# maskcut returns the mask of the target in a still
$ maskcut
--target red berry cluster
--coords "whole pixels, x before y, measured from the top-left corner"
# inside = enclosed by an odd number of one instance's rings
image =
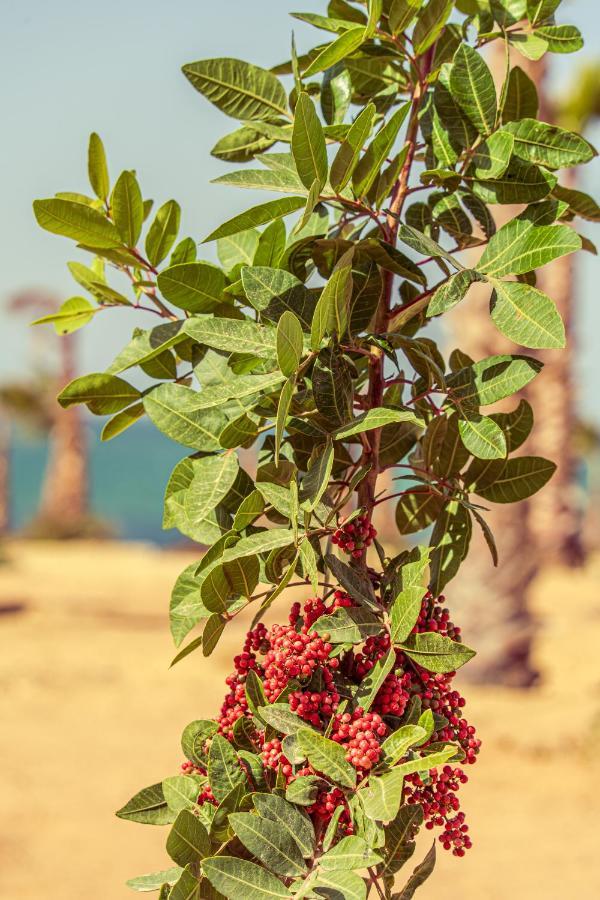
[[[472,846],[463,812],[459,812],[460,803],[456,794],[462,784],[467,782],[468,778],[461,768],[445,765],[441,773],[436,769],[431,770],[426,784],[417,774],[408,776],[406,780],[411,785],[406,792],[406,798],[408,803],[420,803],[423,809],[426,828],[445,827],[439,838],[445,849],[450,850],[457,856],[463,856],[465,851]]]
[[[368,771],[379,761],[381,754],[381,743],[387,734],[389,730],[378,713],[365,713],[359,707],[353,714],[345,713],[335,719],[331,735],[331,739],[346,749],[346,758],[356,769]]]
[[[480,745],[473,728],[463,717],[464,698],[452,686],[454,673],[433,674],[417,665],[396,648],[396,663],[376,694],[370,712],[359,708],[337,713],[343,691],[341,684],[360,685],[391,647],[388,633],[369,637],[358,651],[353,648],[332,657],[332,645],[315,631],[316,621],[338,609],[357,606],[351,595],[337,588],[326,599],[312,598],[303,605],[293,604],[288,625],[273,625],[269,630],[261,623],[248,633],[241,653],[234,658],[235,672],[226,679],[229,691],[224,700],[218,722],[220,733],[233,743],[235,722],[242,716],[252,719],[256,729],[252,739],[262,760],[267,779],[274,785],[276,774],[289,784],[299,776],[319,774],[308,763],[295,767],[284,754],[280,738],[265,740],[265,728],[253,719],[246,696],[246,682],[250,669],[256,673],[270,702],[283,702],[282,691],[292,712],[342,746],[349,761],[363,778],[381,760],[381,744],[392,728],[397,728],[412,700],[418,698],[422,710],[430,709],[436,717],[436,729],[425,746],[438,742],[455,742],[463,749],[466,764],[475,763]],[[440,843],[459,857],[472,845],[456,792],[468,779],[460,765],[446,765],[441,772],[433,768],[426,776],[411,775],[406,778],[405,800],[422,804],[426,828],[443,827]],[[453,624],[443,596],[436,598],[429,592],[424,595],[415,633],[433,631],[459,641],[460,629]],[[346,803],[343,791],[333,787],[320,791],[315,801],[306,811],[325,826],[339,806]],[[341,833],[352,834],[352,819],[346,806],[340,820]],[[363,545],[345,548],[362,555],[370,537],[353,532]],[[200,793],[198,803],[216,803],[208,785]],[[185,762],[182,772],[205,775],[205,769]],[[379,579],[372,579],[375,590],[379,590]],[[359,519],[349,525],[364,527]]]
[[[352,521],[342,526],[336,530],[332,537],[332,541],[342,550],[356,559],[362,558],[378,533],[366,516],[359,516]]]
[[[273,625],[270,635],[270,648],[265,657],[263,686],[268,700],[273,703],[291,680],[297,678],[309,678],[317,668],[328,660],[332,647],[315,632],[305,633],[296,631],[293,626]],[[332,668],[336,668],[338,664],[337,658],[327,661]]]

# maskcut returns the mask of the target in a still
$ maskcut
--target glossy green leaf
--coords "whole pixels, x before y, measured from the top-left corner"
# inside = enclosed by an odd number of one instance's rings
[[[517,121],[524,118],[535,118],[538,111],[538,98],[536,86],[527,74],[518,66],[514,66],[510,71],[504,97],[504,104],[502,110],[502,120],[504,124]]]
[[[294,126],[292,138],[292,151],[299,176],[305,187],[309,189],[316,180],[319,193],[327,181],[328,165],[325,138],[321,123],[317,115],[313,102],[307,93],[302,92],[299,96],[296,104],[294,118]]]
[[[405,725],[390,734],[382,743],[383,758],[387,766],[393,766],[402,759],[413,746],[420,746],[427,736],[427,733],[424,728],[418,725]]]
[[[120,818],[144,824],[161,825],[168,824],[174,821],[175,817],[168,807],[164,796],[162,784],[159,783],[143,789],[136,794],[120,809],[115,814]]]
[[[424,423],[410,410],[396,410],[383,407],[376,407],[364,413],[337,429],[333,434],[334,440],[344,440],[350,436],[385,426],[392,423],[409,422],[420,427]]]
[[[333,871],[320,872],[314,884],[315,890],[319,892],[317,896],[332,898],[344,898],[344,900],[365,900],[367,893],[366,883],[359,875],[351,871],[345,871],[337,869]]]
[[[418,865],[402,890],[393,895],[392,900],[412,900],[416,890],[424,883],[433,871],[436,859],[436,846],[434,842],[431,848],[422,862]]]
[[[392,0],[388,17],[389,26],[393,34],[397,35],[402,33],[411,23],[424,3],[424,0]]]
[[[186,335],[201,344],[220,350],[241,353],[247,353],[262,357],[276,357],[276,333],[274,328],[260,325],[246,320],[211,318],[190,318],[183,324]]]
[[[105,151],[102,141],[98,134],[92,133],[89,138],[88,153],[88,170],[89,180],[92,187],[98,198],[103,201],[107,200],[110,189],[110,184]]]
[[[461,439],[466,449],[474,456],[481,459],[493,459],[506,457],[507,451],[506,441],[503,432],[497,423],[488,416],[471,414],[467,417],[462,418],[457,422]]]
[[[452,0],[430,0],[420,12],[413,33],[413,46],[415,54],[419,56],[432,46],[439,37],[452,11],[453,5]]]
[[[151,892],[159,890],[163,884],[172,885],[181,877],[182,869],[178,866],[169,869],[136,877],[131,879],[126,882],[127,886],[133,890],[140,892]]]
[[[209,753],[208,770],[209,782],[214,795],[218,801],[222,800],[235,788],[246,783],[246,777],[240,765],[238,757],[230,742],[220,735],[216,733],[212,739]]]
[[[276,348],[279,367],[286,377],[291,375],[298,369],[303,351],[303,337],[301,324],[295,315],[291,311],[286,311],[282,315],[278,323],[276,335]]]
[[[508,123],[500,133],[511,133],[514,139],[514,154],[522,160],[553,169],[573,167],[590,161],[596,154],[594,148],[581,136],[554,125],[548,124],[533,118],[523,118],[518,121]]]
[[[61,392],[58,397],[58,401],[63,408],[84,403],[92,413],[96,415],[114,414],[139,399],[141,395],[139,391],[123,379],[106,373],[94,373],[89,375],[82,376],[69,383]]]
[[[567,225],[539,225],[527,218],[526,211],[502,227],[490,240],[477,265],[478,271],[497,278],[511,274],[522,274],[543,266],[555,259],[580,249],[582,239]]]
[[[528,348],[541,349],[564,348],[566,341],[564,325],[554,302],[540,290],[522,282],[492,280],[494,288],[490,306],[492,319],[501,332],[516,343]]]
[[[315,834],[313,825],[309,817],[295,806],[276,794],[261,794],[255,793],[253,797],[254,806],[261,817],[277,823],[278,827],[291,835],[305,858],[309,858],[314,854],[315,844]]]
[[[159,265],[167,256],[174,244],[179,230],[181,211],[178,203],[174,200],[169,200],[159,208],[146,236],[145,245],[146,254],[149,262],[154,266]]]
[[[160,431],[184,446],[203,451],[212,451],[220,449],[218,438],[224,424],[223,414],[216,409],[205,409],[199,394],[182,385],[161,384],[144,397],[144,408],[149,417]]]
[[[390,608],[390,635],[393,642],[401,642],[409,635],[418,620],[421,609],[424,593],[424,589],[420,584],[405,587],[397,593]]]
[[[379,659],[358,686],[353,695],[353,700],[355,704],[366,712],[370,709],[380,688],[383,684],[387,676],[395,666],[396,661],[395,652],[391,649],[385,656]]]
[[[190,868],[185,868],[181,874],[178,880],[173,886],[169,894],[169,900],[199,900],[200,894],[200,884],[197,877],[193,873]]]
[[[562,53],[571,53],[576,52],[583,47],[583,38],[578,28],[571,25],[544,25],[536,29],[536,35],[547,43],[548,48],[551,52]]]
[[[410,109],[410,104],[405,103],[395,112],[379,131],[360,160],[353,173],[353,188],[356,196],[365,196],[374,183],[397,138],[399,131]]]
[[[367,817],[377,821],[388,822],[396,817],[401,803],[404,778],[404,774],[400,767],[396,767],[389,772],[378,776],[371,775],[368,786],[359,791],[358,795]]]
[[[541,489],[549,480],[556,470],[556,464],[540,457],[526,456],[507,460],[498,476],[493,483],[483,488],[476,488],[476,492],[486,500],[497,503],[511,503],[528,498]]]
[[[320,857],[319,864],[322,870],[326,872],[341,870],[365,869],[369,867],[378,865],[383,859],[370,848],[363,838],[353,835],[343,838],[329,851]]]
[[[463,42],[455,54],[450,77],[450,90],[455,101],[480,134],[485,136],[491,134],[495,126],[497,111],[497,102],[495,86],[492,75],[483,57],[474,49]]]
[[[472,525],[468,510],[463,506],[455,501],[449,501],[438,514],[430,539],[432,549],[430,568],[430,589],[436,596],[440,594],[448,583],[457,573],[468,551],[472,532]]]
[[[183,809],[178,815],[176,820],[172,827],[167,840],[166,848],[169,855],[177,864],[183,867],[197,862],[210,853],[210,840],[205,827],[199,819],[188,809]]]
[[[56,333],[60,335],[69,334],[77,330],[90,322],[99,309],[93,306],[89,301],[82,297],[74,297],[67,300],[62,304],[57,312],[44,316],[33,321],[31,324],[34,325],[50,323],[54,325]]]
[[[360,154],[371,132],[375,111],[375,105],[371,102],[361,112],[353,123],[341,145],[332,163],[330,175],[331,184],[338,192],[342,191],[352,176],[358,162]]]
[[[276,76],[264,69],[241,60],[226,58],[216,58],[184,65],[183,72],[193,86],[220,110],[231,117],[241,120],[263,120],[268,121],[288,116],[286,91]]]
[[[448,379],[448,384],[454,395],[458,397],[461,403],[473,401],[482,406],[489,405],[505,398],[519,391],[537,375],[542,367],[542,363],[530,357],[515,355],[499,355],[489,357],[457,372]]]
[[[425,632],[409,636],[401,645],[404,653],[421,667],[435,673],[445,673],[457,670],[465,664],[475,655],[475,651],[463,644],[435,632]]]
[[[209,263],[193,261],[168,267],[159,274],[157,281],[159,289],[164,297],[175,306],[193,314],[212,313],[223,300],[223,291],[225,287],[225,276],[219,268]]]
[[[305,199],[301,197],[286,197],[284,198],[276,199],[252,208],[230,219],[213,231],[203,242],[208,242],[230,236],[284,217],[301,208],[305,205]]]
[[[104,214],[93,208],[78,202],[57,198],[34,200],[33,207],[35,216],[40,227],[55,234],[68,237],[86,246],[94,248],[115,248],[121,246],[122,241],[113,223],[108,220]]]
[[[303,874],[306,868],[300,849],[288,830],[283,830],[278,823],[251,813],[235,813],[230,815],[229,822],[238,838],[254,857],[260,860],[265,867],[276,874],[289,877],[299,876]]]
[[[333,644],[360,643],[370,636],[378,634],[382,631],[382,622],[378,617],[368,610],[363,608],[340,608],[330,615],[320,617],[313,628],[322,636],[328,635],[327,640]]]
[[[273,898],[291,898],[291,893],[279,879],[262,867],[246,860],[228,856],[217,856],[203,860],[203,872],[214,887],[229,900],[238,900],[242,896],[247,900],[273,900]]]
[[[344,747],[308,728],[301,728],[297,734],[298,742],[314,770],[326,776],[336,783],[344,787],[351,788],[356,785],[356,771],[346,759]]]
[[[143,199],[140,188],[134,173],[129,171],[124,171],[119,177],[115,184],[111,199],[112,216],[117,230],[124,244],[128,247],[135,247],[140,236],[144,219]]]
[[[334,41],[326,46],[315,58],[306,69],[303,74],[307,78],[332,67],[337,63],[344,59],[356,51],[363,43],[365,31],[363,27],[349,28]]]
[[[479,272],[472,269],[466,269],[454,273],[448,280],[444,282],[435,290],[427,307],[427,315],[430,317],[444,313],[458,304],[467,295],[469,288],[474,282],[483,280]]]
[[[485,203],[513,204],[536,201],[547,197],[556,185],[556,176],[551,172],[523,162],[519,159],[513,158],[507,170],[498,178],[494,180],[476,180],[472,182],[472,189],[476,196]]]

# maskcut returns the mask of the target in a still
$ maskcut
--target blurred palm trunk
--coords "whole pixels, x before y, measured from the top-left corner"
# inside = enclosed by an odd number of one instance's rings
[[[549,457],[558,463],[557,473],[543,491],[515,509],[512,505],[495,505],[486,516],[497,541],[500,560],[499,567],[492,570],[488,548],[480,534],[474,534],[471,553],[462,568],[454,593],[464,615],[467,637],[479,650],[467,676],[471,681],[526,687],[534,683],[537,675],[531,656],[534,623],[528,604],[528,591],[541,565],[554,562],[578,565],[583,557],[579,531],[579,514],[574,486],[576,462],[573,451],[573,435],[575,420],[572,364],[574,355],[572,302],[574,273],[572,257],[564,257],[545,268],[539,275],[539,286],[556,300],[566,325],[568,350],[534,352],[515,346],[499,333],[489,318],[488,300],[489,290],[479,289],[455,318],[456,332],[461,335],[460,347],[476,358],[496,354],[522,352],[540,357],[545,364],[544,370],[520,396],[527,396],[538,415],[534,431],[525,452]],[[540,100],[539,119],[552,121],[544,86],[547,70],[545,60],[534,63],[520,58],[519,63],[536,84]],[[505,69],[504,49],[494,44],[488,59],[498,83],[503,80]],[[494,211],[498,227],[518,213],[519,209],[503,206]]]
[[[63,410],[56,403],[52,411],[52,426],[49,434],[48,457],[37,517],[41,522],[56,525],[59,530],[66,533],[77,529],[85,520],[89,511],[88,469],[87,446],[85,428],[79,408],[73,407]],[[59,391],[76,376],[75,343],[73,335],[64,335],[61,340],[61,372],[58,387]]]
[[[11,442],[11,428],[8,416],[0,411],[0,536],[6,535],[10,529],[10,505],[11,501],[10,490],[10,464]]]

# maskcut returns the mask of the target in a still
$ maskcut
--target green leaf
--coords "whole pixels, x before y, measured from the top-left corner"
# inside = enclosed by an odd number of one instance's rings
[[[395,142],[401,127],[410,109],[410,103],[405,103],[394,113],[377,134],[356,167],[353,174],[353,189],[357,197],[366,195],[374,183]]]
[[[401,805],[404,776],[404,772],[398,767],[380,776],[370,776],[368,786],[359,791],[358,795],[366,816],[376,821],[388,822],[395,818]]]
[[[183,867],[189,864],[197,863],[201,859],[209,854],[211,845],[208,833],[200,820],[189,809],[183,809],[178,815],[176,820],[172,827],[167,840],[166,848],[169,855],[177,864]]]
[[[108,197],[110,189],[110,184],[105,151],[102,140],[97,133],[92,133],[89,138],[88,153],[88,172],[90,183],[97,197],[102,201],[106,201]]]
[[[260,816],[277,823],[278,827],[288,832],[294,839],[305,858],[310,858],[314,853],[316,839],[313,825],[309,817],[295,806],[276,794],[263,794],[255,793],[252,798],[255,807]]]
[[[316,180],[319,194],[327,180],[328,166],[325,138],[321,124],[312,101],[307,93],[301,92],[296,103],[292,143],[292,151],[297,170],[301,180],[305,187],[309,189]]]
[[[229,822],[235,833],[244,846],[267,868],[276,874],[289,877],[300,876],[305,872],[306,867],[299,848],[289,831],[283,829],[278,823],[251,813],[235,813],[230,815]]]
[[[280,397],[277,409],[276,419],[275,442],[275,461],[278,465],[281,446],[283,439],[289,411],[296,385],[296,380],[295,376],[290,376],[285,383],[281,391]]]
[[[219,159],[231,162],[246,162],[254,158],[255,154],[260,154],[272,146],[274,141],[262,134],[256,129],[250,126],[243,126],[219,140],[212,148],[211,155]]]
[[[283,528],[272,528],[267,530],[261,531],[241,539],[235,546],[227,550],[223,556],[223,561],[227,562],[232,560],[254,555],[258,553],[268,553],[275,549],[293,545],[293,534],[291,530]]]
[[[473,156],[471,164],[468,169],[468,175],[481,179],[496,179],[503,175],[509,165],[515,142],[513,134],[505,130],[495,132],[484,142],[478,146]]]
[[[390,608],[390,616],[391,620],[390,635],[393,643],[401,642],[407,638],[418,620],[421,611],[424,589],[420,584],[405,586],[395,597]]]
[[[314,889],[318,892],[318,896],[323,897],[332,898],[332,900],[365,900],[367,893],[365,881],[356,873],[349,871],[336,870],[331,872],[320,872],[314,885]]]
[[[128,407],[115,415],[104,425],[101,434],[101,440],[105,442],[112,439],[120,434],[140,419],[144,414],[144,410],[143,403],[138,403]]]
[[[198,393],[182,385],[168,384],[161,384],[144,397],[144,408],[149,417],[160,431],[179,443],[198,450],[209,451],[220,449],[218,438],[224,423],[223,413],[215,409],[205,409]]]
[[[206,752],[205,747],[207,740],[213,736],[218,730],[218,724],[212,720],[195,720],[186,726],[183,732],[181,740],[181,746],[186,759],[199,765],[206,766]]]
[[[136,877],[131,879],[126,882],[127,886],[136,891],[143,892],[150,892],[159,890],[163,884],[174,885],[181,875],[182,869],[178,866],[166,870]]]
[[[327,782],[316,776],[298,776],[294,781],[289,784],[286,790],[286,799],[290,802],[302,806],[311,806],[315,801],[318,793],[322,788],[327,786]]]
[[[570,211],[579,216],[590,221],[596,222],[600,221],[600,207],[592,197],[585,193],[577,190],[566,188],[558,184],[553,191],[553,196],[559,200],[568,203]]]
[[[143,789],[136,794],[120,809],[116,813],[117,817],[143,824],[161,825],[168,824],[174,821],[175,817],[169,809],[164,796],[162,784],[159,783]]]
[[[384,756],[385,765],[391,767],[403,758],[413,746],[420,746],[427,737],[427,733],[425,729],[418,725],[406,725],[399,728],[385,739],[381,746]]]
[[[452,0],[430,0],[427,5],[420,13],[413,34],[413,45],[414,53],[418,56],[422,54],[437,40],[445,25],[454,5]]]
[[[457,422],[461,439],[466,449],[474,456],[481,459],[488,459],[505,458],[507,454],[507,447],[504,435],[498,424],[488,416],[469,414],[467,418],[462,418]]]
[[[168,806],[171,811],[178,815],[182,809],[188,809],[194,807],[197,803],[199,791],[199,782],[196,776],[178,775],[163,780],[162,784],[164,796]]]
[[[195,563],[186,568],[179,576],[172,590],[170,605],[170,623],[171,633],[176,647],[178,647],[189,632],[203,618],[208,618],[209,612],[202,601],[200,592],[201,586],[201,579],[195,576],[197,564]]]
[[[486,358],[470,366],[460,370],[448,378],[447,383],[453,394],[463,404],[468,401],[473,401],[482,406],[489,405],[505,398],[519,391],[537,375],[542,367],[542,363],[530,357],[517,355],[499,355]]]
[[[281,881],[262,867],[246,860],[228,856],[218,856],[203,860],[202,866],[204,874],[215,888],[229,900],[238,900],[242,897],[246,900],[272,900],[272,898],[290,898],[291,894]]]
[[[221,532],[214,511],[231,489],[239,472],[238,458],[230,453],[215,456],[205,456],[201,458],[182,460],[174,470],[166,492],[165,503],[164,528],[176,527],[184,534],[200,542],[209,542],[218,538]]]
[[[415,845],[412,839],[415,829],[422,825],[423,815],[422,807],[418,804],[405,804],[400,810],[393,822],[389,823],[386,828],[385,845],[383,852],[385,859],[382,875],[387,876],[396,874],[399,870],[411,856],[414,851]]]
[[[246,783],[246,777],[240,765],[238,757],[230,742],[220,735],[216,733],[212,739],[209,753],[208,772],[209,782],[216,800],[221,801],[235,788]]]
[[[542,22],[552,16],[560,4],[561,0],[527,0],[527,17],[532,25]]]
[[[514,155],[525,161],[553,169],[573,167],[591,160],[596,154],[594,148],[581,136],[556,126],[542,122],[534,118],[523,118],[518,121],[509,122],[499,134],[508,132],[514,136]]]
[[[430,589],[435,596],[439,595],[447,584],[456,574],[468,551],[472,530],[472,523],[467,509],[455,501],[450,501],[438,515],[431,535],[430,544],[433,549],[431,557],[430,572],[431,576]]]
[[[223,184],[244,189],[273,191],[285,193],[306,194],[306,189],[296,171],[281,168],[272,170],[268,169],[244,169],[226,173],[213,180],[212,184]]]
[[[225,276],[219,268],[209,263],[192,261],[171,266],[165,269],[158,275],[157,282],[159,289],[164,297],[175,306],[194,314],[209,313],[214,311],[218,305],[223,302],[223,291],[225,287]]]
[[[220,263],[229,271],[239,264],[246,265],[252,264],[256,252],[260,241],[260,234],[255,228],[251,228],[244,231],[222,238],[217,241],[217,253]]]
[[[492,74],[482,56],[475,50],[463,42],[455,54],[450,76],[450,90],[455,101],[480,134],[486,136],[492,133],[496,124],[497,104],[496,92]]]
[[[286,311],[282,315],[278,323],[276,337],[276,346],[278,363],[282,373],[287,377],[295,373],[299,366],[303,351],[303,337],[301,324],[295,315],[291,311]]]
[[[413,489],[401,497],[396,508],[396,524],[401,534],[410,534],[421,530],[429,526],[437,517],[443,505],[442,497],[427,487]]]
[[[328,487],[334,462],[334,449],[332,443],[328,441],[323,452],[318,452],[302,481],[299,498],[300,502],[305,509],[312,511],[316,508]]]
[[[181,874],[179,879],[172,888],[169,894],[169,900],[198,900],[200,893],[200,885],[198,880],[189,868],[186,868]]]
[[[59,308],[58,312],[50,314],[34,320],[31,324],[34,325],[50,323],[54,324],[55,332],[60,335],[69,334],[77,330],[87,324],[99,310],[82,297],[74,297],[65,301]]]
[[[230,236],[284,217],[299,209],[305,205],[305,199],[301,197],[286,197],[273,200],[250,209],[238,215],[227,221],[210,234],[203,242],[204,243]]]
[[[271,121],[288,116],[286,91],[280,81],[271,73],[259,67],[240,60],[227,58],[219,58],[200,61],[183,66],[183,72],[193,86],[221,111],[235,119],[251,121],[257,120]]]
[[[332,425],[337,426],[348,421],[352,412],[353,386],[351,369],[340,351],[335,347],[328,347],[320,352],[313,368],[312,378],[314,399],[318,410]]]
[[[308,728],[301,728],[297,733],[297,737],[300,747],[315,770],[321,773],[343,787],[352,788],[356,785],[356,771],[347,760],[344,747]]]
[[[343,440],[353,435],[361,433],[393,423],[408,422],[422,427],[424,423],[410,410],[396,410],[383,407],[376,407],[355,418],[350,422],[337,429],[332,436],[334,440]]]
[[[583,47],[583,39],[579,29],[571,25],[545,25],[536,29],[536,35],[540,38],[547,42],[548,48],[551,52],[564,53],[569,53],[576,52]]]
[[[35,216],[38,223],[42,228],[53,233],[70,238],[88,247],[108,249],[120,247],[122,242],[114,225],[107,219],[106,215],[91,207],[74,201],[57,198],[34,200],[33,207]]]
[[[300,280],[286,270],[260,266],[244,267],[241,274],[244,291],[252,306],[267,319],[277,322],[285,312],[291,312],[299,319],[305,330],[309,330],[314,306],[314,301],[311,293]]]
[[[326,333],[335,333],[341,338],[347,327],[349,302],[352,292],[352,265],[344,265],[335,269],[323,290],[314,311],[311,327],[311,348],[314,352],[318,351]]]
[[[84,403],[93,414],[98,415],[114,414],[140,398],[141,394],[137,389],[122,379],[106,373],[93,373],[76,379],[68,384],[58,396],[58,402],[64,408],[74,405]]]
[[[225,626],[225,620],[218,614],[214,614],[207,620],[202,637],[202,648],[204,657],[209,657],[217,646]]]
[[[421,667],[435,673],[446,673],[455,671],[464,665],[475,655],[475,651],[463,644],[455,641],[450,638],[435,632],[426,632],[410,635],[400,646],[404,653]]]
[[[424,0],[393,0],[390,9],[388,17],[388,21],[391,32],[395,35],[402,34],[411,23],[424,3]]]
[[[522,346],[537,349],[563,348],[566,343],[565,328],[555,304],[545,293],[523,282],[501,281],[493,280],[494,289],[490,306],[492,320],[504,335]]]
[[[380,688],[383,684],[387,676],[395,666],[396,659],[394,650],[390,650],[385,656],[379,659],[358,686],[353,695],[353,700],[355,704],[366,712],[370,709]]]
[[[314,630],[322,636],[328,635],[327,639],[331,644],[360,643],[366,638],[381,633],[383,625],[380,619],[368,610],[362,608],[342,608],[327,616],[321,616],[315,624]]]
[[[535,118],[538,111],[538,98],[536,86],[526,73],[518,66],[514,66],[510,71],[504,97],[504,105],[502,111],[502,122],[505,124],[509,122],[516,122],[524,118]]]
[[[318,73],[331,68],[337,63],[344,59],[360,47],[363,42],[365,33],[365,29],[361,26],[348,29],[333,42],[327,45],[314,59],[303,73],[305,78],[309,78]]]
[[[364,869],[377,865],[382,862],[382,858],[370,848],[363,838],[356,836],[347,836],[340,841],[329,851],[319,858],[319,866],[323,872],[342,870]]]
[[[536,201],[545,198],[553,189],[556,185],[557,180],[554,174],[546,170],[513,158],[508,168],[497,180],[477,180],[472,183],[472,189],[475,195],[485,203],[513,204]]]
[[[218,318],[191,318],[184,323],[184,330],[188,337],[201,344],[219,350],[240,353],[246,353],[261,357],[276,357],[276,333],[274,328],[257,324],[250,321]]]
[[[417,866],[403,889],[393,895],[392,900],[412,900],[417,888],[423,884],[432,873],[435,865],[436,857],[436,847],[435,841],[422,863]]]
[[[145,247],[148,260],[155,267],[165,259],[174,244],[179,230],[181,211],[178,203],[174,200],[169,200],[159,208],[146,236]]]
[[[398,234],[399,239],[418,252],[428,257],[439,257],[445,259],[449,262],[457,269],[463,269],[462,264],[452,255],[446,251],[435,241],[425,234],[410,226],[402,224],[399,229]]]
[[[376,106],[370,102],[358,115],[341,144],[331,166],[330,178],[331,184],[336,191],[341,192],[351,178],[359,159],[360,153],[371,132]]]
[[[466,295],[471,285],[475,282],[483,280],[479,272],[471,269],[466,269],[455,273],[435,290],[427,308],[427,315],[430,317],[444,313],[458,304]]]
[[[184,339],[185,335],[182,331],[182,322],[178,321],[159,325],[152,329],[145,330],[135,334],[133,338],[119,354],[108,369],[108,373],[117,374],[127,369],[154,359],[168,349]]]
[[[540,457],[526,456],[507,460],[501,472],[494,482],[484,488],[476,488],[476,492],[485,499],[497,503],[511,503],[528,498],[541,489],[549,481],[556,469],[556,464]]]
[[[325,558],[326,565],[342,588],[356,601],[369,609],[377,611],[379,608],[371,582],[364,574],[355,568],[345,564],[331,553],[326,553]]]
[[[581,239],[573,229],[566,225],[538,225],[528,217],[526,211],[502,227],[490,240],[477,265],[478,271],[495,278],[511,274],[523,274],[541,267],[551,261],[581,248]]]
[[[111,207],[114,223],[119,234],[125,245],[131,248],[135,247],[140,236],[144,219],[143,199],[140,188],[134,173],[129,171],[124,171],[119,177],[114,187],[111,199]]]

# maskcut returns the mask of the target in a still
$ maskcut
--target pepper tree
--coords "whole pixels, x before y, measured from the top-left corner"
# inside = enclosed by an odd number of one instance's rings
[[[583,43],[575,27],[555,23],[556,0],[368,0],[331,0],[325,15],[294,14],[325,33],[323,44],[268,71],[237,59],[209,59],[183,66],[194,89],[241,124],[216,144],[212,154],[227,162],[252,164],[220,176],[216,182],[283,194],[242,212],[218,227],[199,246],[216,244],[220,264],[197,258],[197,240],[178,237],[181,207],[171,199],[153,213],[133,171],[123,171],[111,189],[102,142],[91,135],[88,172],[96,198],[65,192],[33,204],[40,226],[73,239],[94,261],[68,264],[88,297],[71,297],[49,321],[66,334],[110,308],[146,309],[164,320],[134,335],[105,372],[78,377],[58,397],[63,407],[83,403],[95,415],[111,415],[101,435],[108,441],[147,416],[159,430],[189,450],[167,480],[163,522],[209,549],[175,583],[170,610],[177,662],[198,649],[208,658],[228,624],[249,607],[254,617],[218,717],[188,724],[181,739],[185,760],[179,772],[137,793],[117,814],[124,819],[170,827],[166,848],[175,866],[131,881],[133,889],[159,891],[160,898],[387,897],[409,899],[434,868],[435,844],[398,891],[395,876],[411,856],[419,827],[440,828],[442,845],[459,857],[472,845],[457,793],[481,745],[463,714],[464,700],[451,683],[456,670],[472,657],[440,595],[466,556],[473,527],[481,528],[497,565],[494,539],[485,519],[489,504],[518,502],[541,488],[554,472],[552,461],[517,453],[533,427],[533,411],[523,399],[506,413],[487,409],[516,393],[538,374],[542,364],[522,351],[475,361],[457,348],[446,359],[426,329],[478,284],[495,326],[521,349],[563,347],[565,330],[552,299],[535,287],[535,269],[583,246],[572,220],[598,217],[598,207],[588,195],[561,186],[557,170],[586,162],[596,153],[583,137],[537,120],[536,88],[512,56],[574,51]],[[402,535],[426,534],[393,556],[378,543],[371,516],[382,505]],[[497,89],[481,49],[495,39],[506,47],[506,76]],[[264,626],[263,613],[301,588],[282,625]],[[496,230],[493,204],[519,204],[520,212]],[[129,296],[108,282],[114,269],[132,283]],[[239,449],[255,448],[256,466],[240,464]]]

